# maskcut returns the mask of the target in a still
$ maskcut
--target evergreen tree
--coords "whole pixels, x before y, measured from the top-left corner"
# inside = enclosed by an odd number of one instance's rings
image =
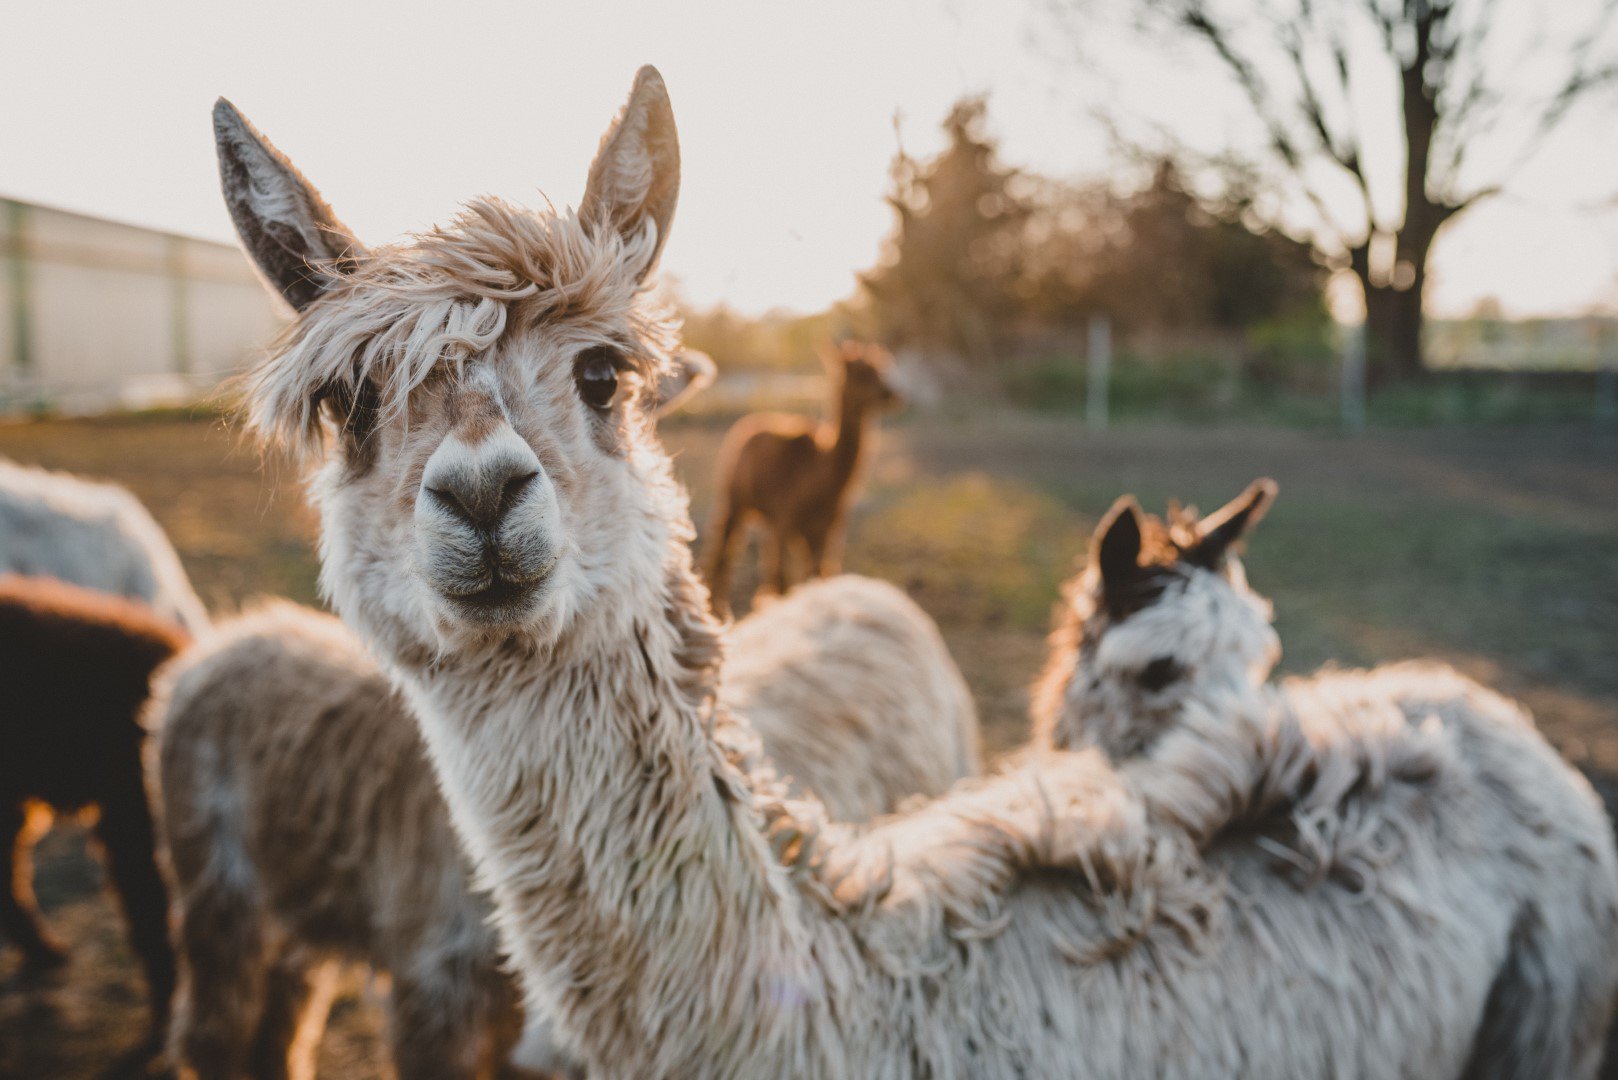
[[[993,361],[1008,340],[1017,311],[1017,280],[1029,207],[1019,192],[1019,173],[999,164],[997,144],[986,130],[987,101],[979,95],[957,101],[943,124],[949,144],[938,156],[920,162],[901,151],[894,160],[889,201],[896,218],[879,267],[861,278],[883,338],[893,345],[913,344],[947,349],[980,366]]]

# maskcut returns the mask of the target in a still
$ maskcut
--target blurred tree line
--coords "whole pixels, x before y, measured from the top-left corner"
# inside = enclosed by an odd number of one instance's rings
[[[982,95],[957,101],[943,122],[946,144],[938,154],[922,160],[900,151],[893,161],[888,199],[895,218],[877,266],[860,277],[860,293],[848,301],[813,315],[770,313],[754,319],[722,306],[685,312],[685,339],[731,369],[812,368],[817,346],[832,336],[867,335],[925,358],[941,370],[1001,380],[1042,364],[1074,364],[1082,358],[1084,330],[1091,316],[1107,316],[1122,347],[1160,358],[1194,353],[1243,367],[1244,377],[1284,378],[1287,365],[1317,364],[1326,353],[1329,324],[1321,297],[1325,273],[1307,245],[1253,225],[1248,205],[1227,195],[1220,202],[1198,196],[1171,159],[1140,161],[1132,187],[1106,182],[1073,183],[1044,177],[1003,164]]]
[[[683,309],[685,342],[713,356],[724,370],[788,370],[806,368],[813,364],[818,350],[827,340],[849,334],[852,320],[843,304],[825,311],[807,315],[775,310],[756,317],[739,313],[723,304],[703,309],[694,309],[676,299],[676,304]]]
[[[900,152],[894,160],[888,197],[895,219],[878,264],[862,277],[861,294],[826,320],[762,319],[765,355],[810,362],[801,337],[827,330],[873,334],[954,370],[1010,376],[1038,358],[1071,355],[1086,319],[1104,313],[1127,354],[1187,361],[1217,355],[1246,382],[1277,386],[1299,378],[1318,383],[1330,351],[1322,293],[1329,271],[1358,281],[1371,381],[1378,386],[1417,381],[1426,371],[1426,299],[1430,255],[1452,221],[1506,190],[1575,114],[1608,105],[1618,96],[1618,0],[1285,0],[1257,5],[1235,0],[1049,0],[1050,14],[1072,31],[1081,71],[1116,69],[1119,78],[1140,81],[1154,63],[1183,65],[1229,113],[1230,130],[1203,131],[1172,94],[1102,105],[1099,110],[1126,158],[1128,182],[1063,183],[1002,163],[984,97],[964,97],[947,114],[945,149],[925,160]],[[740,332],[717,314],[700,332]]]
[[[1226,195],[1220,202],[1198,197],[1171,158],[1143,162],[1144,182],[1122,189],[1112,182],[1065,183],[1003,166],[982,96],[958,101],[944,123],[947,145],[936,157],[919,161],[901,151],[894,162],[889,200],[896,218],[879,266],[861,277],[872,320],[885,341],[958,358],[971,368],[1014,366],[1059,343],[1077,340],[1089,318],[1105,315],[1124,344],[1159,353],[1171,344],[1257,357],[1269,327],[1284,323],[1298,330],[1293,336],[1323,348],[1329,324],[1321,296],[1325,274],[1308,245],[1255,225],[1247,201]],[[1315,360],[1320,348],[1305,349]]]

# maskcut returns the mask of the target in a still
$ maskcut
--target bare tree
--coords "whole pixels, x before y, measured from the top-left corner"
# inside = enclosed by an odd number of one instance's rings
[[[1230,184],[1269,188],[1277,197],[1252,203],[1274,215],[1265,226],[1304,233],[1330,265],[1350,269],[1363,287],[1372,374],[1384,380],[1421,372],[1423,303],[1430,252],[1441,229],[1463,211],[1499,193],[1575,108],[1618,82],[1618,51],[1612,38],[1618,0],[1338,0],[1121,0],[1131,8],[1131,28],[1152,41],[1175,36],[1204,49],[1250,108],[1259,132],[1255,146],[1197,155],[1169,128],[1159,128],[1157,154],[1166,138],[1191,161],[1221,169]],[[1060,15],[1090,20],[1099,0],[1053,0]],[[1392,155],[1367,146],[1370,131],[1398,149]]]

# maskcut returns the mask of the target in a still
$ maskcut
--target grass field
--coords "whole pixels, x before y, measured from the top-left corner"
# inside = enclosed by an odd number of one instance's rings
[[[846,568],[898,581],[936,617],[978,698],[992,747],[1006,749],[1025,735],[1025,688],[1042,660],[1052,603],[1097,518],[1117,494],[1134,491],[1150,509],[1173,497],[1211,509],[1265,473],[1281,482],[1281,498],[1250,546],[1247,569],[1256,588],[1274,598],[1287,671],[1307,671],[1329,661],[1352,665],[1416,656],[1436,656],[1528,702],[1557,746],[1593,776],[1611,806],[1618,789],[1618,437],[1583,426],[1402,431],[1351,439],[1292,430],[1229,428],[1125,428],[1093,437],[1063,418],[993,413],[966,420],[915,418],[886,432],[851,532]],[[0,456],[117,479],[135,490],[169,531],[205,601],[224,611],[259,593],[315,600],[314,524],[286,467],[266,466],[216,419],[132,418],[34,423],[0,428]],[[76,950],[66,975],[44,986],[21,986],[8,955],[0,960],[0,1077],[89,1078],[139,1033],[141,993],[112,908],[97,891],[97,869],[83,852],[82,832],[60,828],[42,850],[38,884],[52,922]],[[373,1077],[377,1018],[361,983],[337,1010],[322,1056],[324,1076]],[[665,434],[703,521],[721,423],[672,423]]]

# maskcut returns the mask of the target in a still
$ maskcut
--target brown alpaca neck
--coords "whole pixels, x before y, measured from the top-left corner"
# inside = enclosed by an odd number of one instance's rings
[[[830,472],[834,486],[840,489],[848,485],[858,467],[864,444],[869,415],[865,408],[840,400],[836,415],[830,425],[833,435],[828,455],[831,467]]]

